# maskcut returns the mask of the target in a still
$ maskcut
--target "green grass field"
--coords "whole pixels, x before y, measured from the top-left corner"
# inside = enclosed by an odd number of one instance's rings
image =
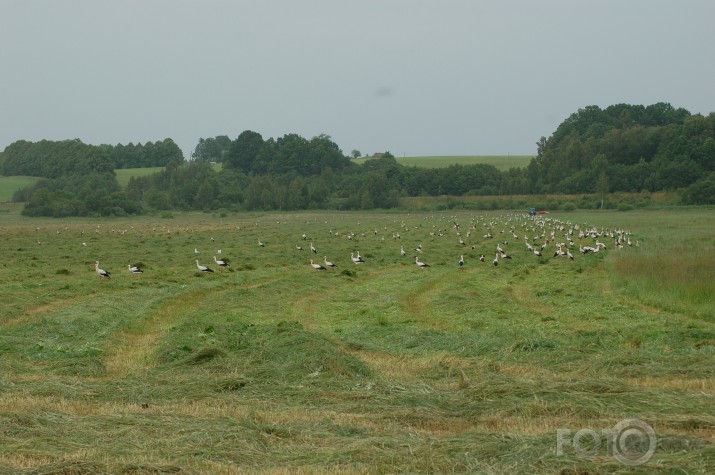
[[[668,473],[706,474],[715,472],[715,241],[712,209],[629,212],[555,212],[536,222],[518,214],[464,212],[239,214],[175,213],[173,217],[146,216],[122,219],[28,219],[14,207],[2,214],[4,259],[0,265],[0,473],[527,473],[531,474]],[[557,455],[557,430],[591,429],[598,435],[628,417],[648,422],[658,436],[655,452],[645,465],[629,467],[608,453],[605,435],[591,453],[577,453],[569,444]],[[627,230],[632,245],[617,250],[610,236],[578,238],[579,229]],[[566,232],[575,225],[573,259],[553,257],[556,242],[567,242]],[[554,233],[541,258],[526,250],[525,239],[538,246]],[[322,263],[324,255],[339,267],[315,272],[309,260]],[[597,240],[607,245],[600,253],[579,254],[578,246],[594,246]],[[95,260],[113,275],[103,282],[94,272]],[[492,265],[498,243],[512,257]],[[419,258],[432,266],[422,271],[414,263],[417,245],[423,247]],[[230,259],[230,267],[220,272],[213,255]],[[366,262],[355,266],[349,255],[359,251]],[[143,275],[130,275],[128,264],[143,266]],[[200,274],[195,259],[217,272]]]
[[[135,168],[119,169],[115,169],[115,173],[117,178],[118,183],[123,187],[127,186],[131,177],[138,177],[145,176],[156,173],[162,170],[165,167],[150,167],[148,168]]]
[[[34,183],[40,179],[35,177],[15,176],[6,177],[4,176],[0,176],[0,202],[11,202],[14,193],[18,190]]]
[[[503,171],[512,168],[523,168],[527,166],[533,157],[531,156],[515,156],[509,155],[507,156],[428,156],[406,157],[396,157],[397,162],[406,166],[414,166],[428,168],[440,168],[455,164],[466,165],[482,164],[493,165],[498,169]],[[360,158],[352,161],[361,165],[371,158]]]
[[[137,168],[115,169],[115,173],[119,184],[123,187],[127,186],[131,177],[138,177],[150,175],[158,172],[164,169],[164,167],[149,167],[147,168]],[[213,169],[218,172],[222,170],[222,164],[220,163],[213,164]]]

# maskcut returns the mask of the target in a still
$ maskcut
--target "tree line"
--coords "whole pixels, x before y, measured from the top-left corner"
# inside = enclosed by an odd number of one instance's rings
[[[53,216],[120,215],[140,213],[143,209],[141,201],[131,200],[116,180],[114,169],[128,167],[159,167],[180,166],[183,162],[183,156],[179,148],[171,139],[135,145],[101,145],[97,146],[85,144],[78,139],[73,140],[32,142],[21,140],[9,145],[0,155],[0,174],[7,176],[20,175],[40,177],[44,179],[15,193],[14,200],[26,202],[23,213],[30,216]]]
[[[141,145],[87,145],[78,140],[12,143],[0,155],[0,172],[4,175],[27,175],[47,178],[16,193],[15,200],[27,202],[24,214],[59,216],[82,215],[115,215],[140,213],[144,210],[204,210],[224,208],[237,210],[360,209],[397,207],[401,196],[513,195],[575,193],[606,195],[613,192],[680,190],[685,203],[703,204],[715,203],[715,115],[693,115],[663,102],[649,106],[619,104],[603,109],[591,105],[569,116],[549,138],[542,137],[537,143],[537,154],[527,167],[501,171],[490,165],[454,165],[434,170],[400,165],[389,152],[358,166],[325,134],[309,139],[293,134],[265,139],[257,132],[245,130],[232,140],[224,135],[200,140],[187,162],[172,139]],[[131,179],[125,190],[117,184],[113,169],[126,167],[163,166],[162,172]],[[220,172],[211,164],[222,163]]]
[[[132,168],[165,167],[170,163],[182,163],[184,159],[181,151],[171,138],[160,141],[134,145],[130,143],[126,145],[118,144],[114,146],[105,144],[97,146],[85,144],[78,139],[58,141],[43,140],[36,142],[21,140],[10,144],[0,155],[0,174],[7,176],[33,176],[47,178],[56,178],[63,175],[90,173],[110,173],[113,169]]]
[[[715,112],[705,116],[690,113],[686,110],[663,102],[648,106],[619,104],[602,109],[596,106],[590,106],[579,110],[564,121],[549,138],[542,137],[537,144],[537,155],[523,172],[527,176],[531,193],[592,193],[682,190],[685,202],[715,202],[715,194],[709,191],[715,183]]]
[[[492,165],[454,165],[440,169],[427,169],[401,166],[390,152],[383,153],[381,158],[369,160],[361,166],[352,162],[326,134],[307,139],[296,134],[288,134],[278,138],[264,139],[259,133],[246,130],[220,152],[210,144],[215,141],[202,139],[193,154],[194,160],[180,167],[168,167],[160,173],[131,179],[127,188],[129,197],[155,209],[208,209],[225,208],[250,210],[345,209],[397,208],[400,196],[438,195],[499,194],[502,173]],[[222,170],[217,173],[209,163],[217,161],[222,163]],[[205,150],[214,150],[213,154],[206,154]]]

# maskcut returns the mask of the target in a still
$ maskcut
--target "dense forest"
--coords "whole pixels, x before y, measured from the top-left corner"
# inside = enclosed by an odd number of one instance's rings
[[[692,115],[685,109],[676,109],[668,104],[660,103],[646,107],[618,104],[602,110],[595,106],[586,107],[573,114],[547,139],[543,137],[537,144],[537,156],[529,165],[527,171],[532,193],[589,193],[598,191],[598,187],[606,187],[610,192],[621,191],[627,192],[675,190],[687,187],[703,179],[711,181],[715,165],[715,113],[708,116]]]
[[[715,204],[715,113],[704,116],[663,103],[647,106],[618,104],[603,109],[590,105],[567,118],[549,138],[543,137],[537,142],[537,154],[527,167],[502,172],[490,165],[454,165],[436,170],[401,166],[389,152],[358,166],[325,134],[308,139],[295,134],[265,139],[257,132],[245,130],[233,140],[224,135],[200,140],[189,161],[185,161],[177,145],[170,139],[142,145],[87,145],[78,140],[11,143],[0,155],[0,174],[40,176],[46,179],[16,193],[15,200],[28,202],[23,213],[30,215],[68,216],[73,215],[118,215],[149,210],[191,209],[202,210],[223,208],[239,210],[351,209],[396,208],[401,196],[571,194],[593,194],[603,196],[612,192],[679,191],[685,204]],[[131,179],[125,190],[117,184],[113,169],[128,167],[164,167],[161,172]],[[211,163],[222,163],[220,172]]]

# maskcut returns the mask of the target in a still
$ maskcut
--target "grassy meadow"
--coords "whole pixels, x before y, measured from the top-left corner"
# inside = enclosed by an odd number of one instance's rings
[[[148,167],[146,168],[137,168],[115,169],[115,172],[118,183],[123,187],[127,186],[131,177],[138,177],[150,175],[158,172],[164,169],[164,167]]]
[[[144,168],[134,168],[116,169],[114,170],[119,184],[123,187],[127,186],[131,177],[140,177],[150,175],[162,171],[165,167],[148,167]],[[222,168],[222,163],[214,163],[212,166],[215,171],[219,172]]]
[[[508,156],[426,156],[404,157],[396,157],[397,162],[406,166],[414,166],[428,168],[440,168],[455,164],[466,165],[484,164],[493,166],[502,171],[512,168],[525,168],[534,156],[506,155]],[[372,158],[361,158],[353,160],[356,163],[363,163]]]
[[[0,473],[527,473],[531,474],[666,473],[706,474],[715,472],[715,241],[712,209],[611,212],[556,212],[533,221],[521,214],[489,212],[327,212],[230,214],[188,213],[115,219],[30,219],[19,216],[19,207],[4,205],[0,216],[3,259],[0,265]],[[605,431],[626,418],[639,418],[654,428],[658,442],[652,460],[630,468],[607,453],[605,437],[594,452],[583,456],[570,447],[557,455],[557,429]],[[524,238],[538,247],[552,231],[558,243],[575,224],[582,230],[627,230],[632,245],[615,250],[613,238],[572,235],[574,260],[554,256],[553,240],[539,258],[525,248]],[[323,256],[339,266],[333,270],[314,271],[309,260],[323,264]],[[593,246],[598,239],[607,248],[597,253],[579,254],[578,246]],[[499,242],[510,258],[491,265]],[[228,258],[231,266],[220,272],[212,256]],[[112,276],[102,281],[94,271],[95,261]],[[196,268],[195,259],[216,271],[205,275]],[[366,262],[355,266],[349,255],[359,251]],[[128,273],[128,264],[143,267],[141,276]],[[415,256],[432,266],[421,271],[415,264]]]
[[[12,201],[13,195],[18,189],[31,185],[40,179],[35,177],[15,176],[0,176],[0,203]]]

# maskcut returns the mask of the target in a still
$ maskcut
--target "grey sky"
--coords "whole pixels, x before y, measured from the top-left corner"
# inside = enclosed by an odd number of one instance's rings
[[[549,136],[567,116],[586,105],[649,104],[663,101],[702,115],[715,111],[715,0],[443,0],[439,1],[395,0],[188,1],[176,0],[103,1],[93,0],[0,0],[0,151],[15,140],[56,140],[78,138],[89,144],[143,143],[171,137],[188,156],[200,138],[226,134],[232,139],[248,128],[267,138],[293,133],[309,138],[322,133],[330,135],[346,154],[355,148],[365,153],[388,150],[397,155],[456,155],[535,154],[535,142],[542,136]]]

